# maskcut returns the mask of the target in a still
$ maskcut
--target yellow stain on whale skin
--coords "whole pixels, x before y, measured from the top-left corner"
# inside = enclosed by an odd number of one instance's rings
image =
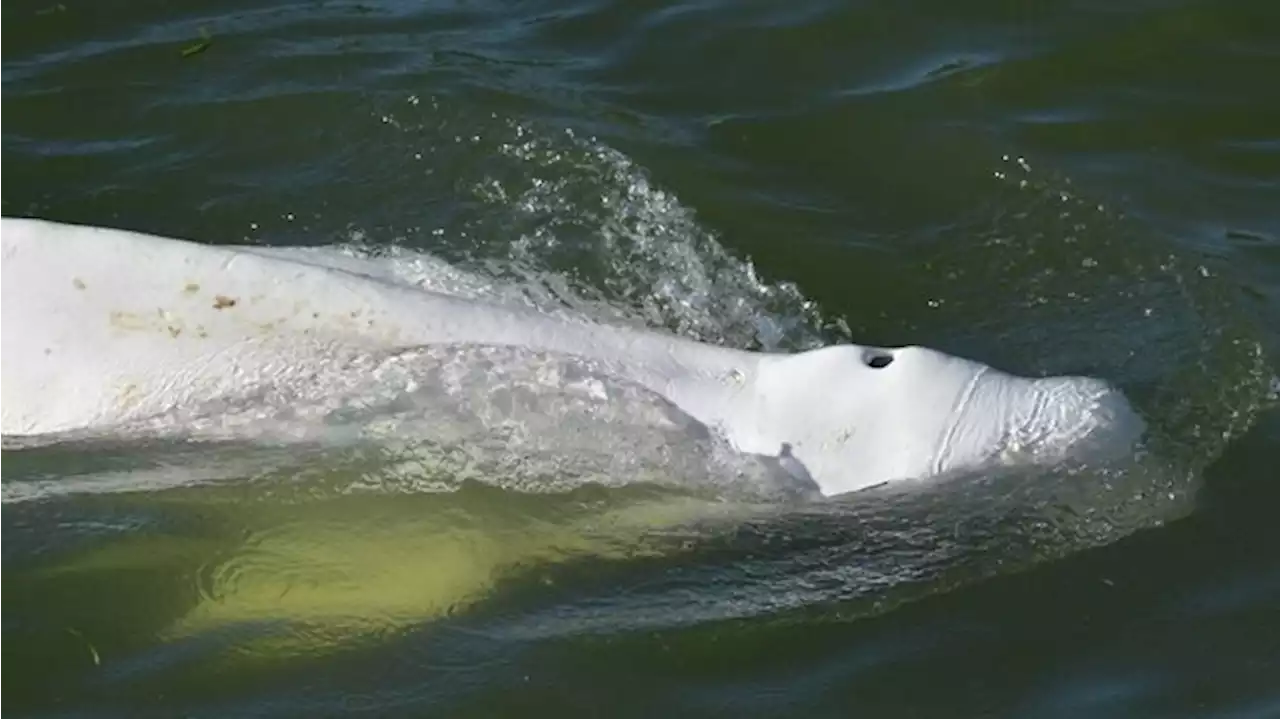
[[[200,285],[195,282],[187,282],[182,291],[185,294],[189,295],[197,293],[200,289]]]
[[[142,398],[142,392],[136,383],[128,382],[121,387],[118,393],[116,402],[120,409],[128,409],[139,403]]]
[[[111,310],[108,315],[108,321],[110,326],[117,329],[128,331],[143,331],[151,328],[151,323],[143,317],[135,313],[118,310]]]
[[[154,319],[137,313],[118,310],[113,310],[108,313],[108,322],[111,327],[118,330],[135,332],[150,331],[165,333],[175,340],[186,330],[184,322],[178,316],[162,307],[157,307]],[[197,328],[201,337],[206,336],[201,329]]]

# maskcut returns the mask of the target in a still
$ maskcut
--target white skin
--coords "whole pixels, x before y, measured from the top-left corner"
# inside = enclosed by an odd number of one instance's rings
[[[755,353],[717,347],[657,332],[587,323],[435,293],[361,273],[246,248],[215,247],[121,231],[5,217],[0,228],[3,245],[3,293],[0,347],[3,363],[2,433],[30,436],[72,430],[100,430],[265,384],[304,381],[320,367],[353,352],[393,350],[433,344],[480,343],[568,353],[595,360],[624,379],[639,383],[722,434],[740,451],[778,457],[816,482],[824,496],[837,495],[896,480],[926,478],[1002,462],[1045,463],[1127,451],[1145,429],[1121,393],[1099,380],[1084,377],[1020,378],[971,361],[918,346],[892,349],[842,345],[796,354]]]

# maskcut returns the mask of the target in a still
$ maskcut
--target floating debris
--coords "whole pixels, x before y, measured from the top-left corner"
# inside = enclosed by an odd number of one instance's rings
[[[205,28],[201,28],[200,33],[201,39],[197,42],[182,49],[181,56],[185,58],[194,56],[207,50],[212,44],[212,39]]]

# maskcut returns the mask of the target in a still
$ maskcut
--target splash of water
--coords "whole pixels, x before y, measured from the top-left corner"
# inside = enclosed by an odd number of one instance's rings
[[[457,173],[449,183],[462,209],[434,227],[404,227],[388,234],[353,230],[346,250],[358,255],[379,254],[397,259],[391,270],[403,279],[438,289],[536,306],[551,311],[567,309],[603,320],[665,329],[702,341],[752,349],[803,349],[851,339],[844,319],[830,317],[793,282],[764,280],[752,262],[729,251],[674,194],[655,185],[647,171],[624,154],[592,137],[581,137],[571,130],[551,134],[519,121],[498,117],[457,120],[439,98],[424,102],[415,97],[382,115],[382,120],[414,145],[409,154],[426,162],[441,162]],[[405,247],[427,250],[455,267],[443,272],[438,260],[402,253]],[[455,162],[459,145],[469,146],[468,163]]]

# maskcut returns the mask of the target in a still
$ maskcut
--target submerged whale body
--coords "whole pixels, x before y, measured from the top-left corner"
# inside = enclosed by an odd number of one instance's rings
[[[1,432],[29,437],[79,431],[106,435],[127,423],[282,382],[308,382],[319,370],[354,354],[460,344],[517,347],[581,357],[621,380],[647,388],[723,437],[738,452],[768,456],[830,497],[897,480],[925,479],[1002,464],[1047,464],[1127,453],[1140,438],[1145,426],[1120,391],[1099,379],[1080,377],[1025,378],[923,347],[884,348],[843,344],[795,354],[749,352],[709,345],[655,331],[618,327],[433,292],[370,273],[258,248],[212,246],[125,231],[5,217],[0,223],[3,254]]]

